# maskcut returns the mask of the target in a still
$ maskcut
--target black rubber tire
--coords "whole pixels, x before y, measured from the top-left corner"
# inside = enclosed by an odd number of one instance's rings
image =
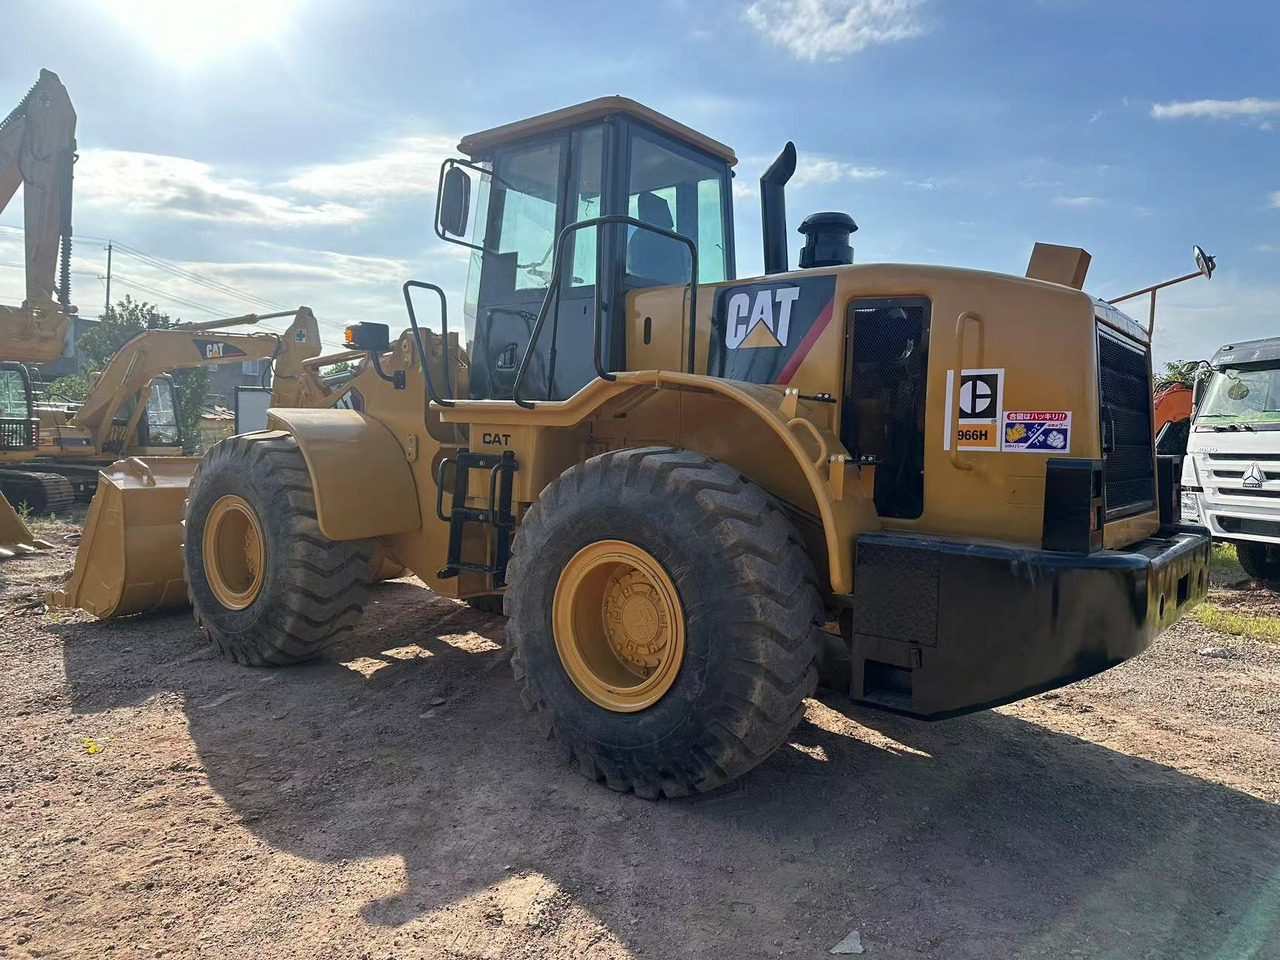
[[[801,717],[818,680],[814,665],[823,613],[815,570],[793,526],[770,495],[729,466],[699,454],[672,448],[642,448],[606,453],[574,466],[549,485],[526,515],[515,540],[506,593],[507,635],[513,646],[513,668],[526,707],[586,777],[650,799],[681,796],[714,789],[750,771],[782,743]],[[620,539],[642,547],[665,568],[675,585],[686,617],[685,657],[672,687],[657,703],[637,713],[617,713],[598,706],[579,691],[561,665],[552,630],[552,601],[562,569],[583,546],[601,539]]]
[[[469,606],[477,611],[496,616],[504,616],[504,603],[502,594],[487,594],[467,598],[463,601]]]
[[[1277,549],[1265,543],[1253,541],[1240,541],[1235,544],[1238,561],[1241,566],[1252,579],[1269,584],[1280,580],[1280,559],[1273,559],[1270,555],[1277,553]]]
[[[69,480],[60,474],[21,470],[5,470],[0,475],[0,491],[15,508],[24,503],[32,514],[42,516],[62,512],[75,502],[75,492]]]
[[[183,554],[189,595],[198,625],[223,657],[251,666],[280,665],[304,661],[351,634],[361,616],[369,586],[373,581],[374,540],[330,541],[319,530],[310,475],[294,438],[282,431],[233,437],[215,444],[197,467],[185,506]],[[216,500],[231,493],[242,497],[256,513],[265,541],[265,574],[260,593],[245,610],[233,610],[221,605],[208,585],[201,548],[206,516]]]

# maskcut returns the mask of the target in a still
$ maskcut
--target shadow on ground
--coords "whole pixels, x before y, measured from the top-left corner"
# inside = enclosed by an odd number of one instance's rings
[[[788,745],[737,786],[691,801],[648,803],[584,781],[537,733],[520,706],[502,648],[502,622],[400,582],[381,585],[357,637],[321,662],[280,670],[251,670],[211,659],[193,631],[155,629],[157,620],[63,626],[67,677],[75,710],[86,714],[140,702],[158,693],[178,692],[211,785],[261,839],[278,848],[324,863],[391,854],[404,858],[408,884],[398,895],[363,906],[366,921],[392,927],[500,882],[513,871],[535,871],[550,878],[632,949],[653,956],[820,954],[855,927],[876,956],[1280,957],[1280,809],[1258,799],[992,711],[932,725],[857,709],[833,695],[814,705]]]

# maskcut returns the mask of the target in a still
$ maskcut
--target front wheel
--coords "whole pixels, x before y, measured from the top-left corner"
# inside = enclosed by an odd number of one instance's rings
[[[272,432],[233,437],[216,444],[201,461],[193,478],[185,508],[183,549],[189,595],[198,625],[224,657],[249,665],[279,665],[307,660],[355,630],[373,576],[374,541],[331,541],[320,532],[310,475],[295,439],[286,433]]]
[[[525,705],[588,777],[648,798],[680,796],[713,789],[749,771],[781,744],[804,713],[804,701],[816,687],[817,632],[823,615],[814,568],[795,530],[771,496],[727,465],[692,452],[666,447],[609,452],[573,467],[546,488],[523,521],[515,541],[506,600],[514,669]]]
[[[1242,541],[1236,543],[1237,558],[1241,566],[1250,577],[1275,589],[1280,583],[1280,560],[1277,556],[1277,548],[1265,543],[1253,541]]]

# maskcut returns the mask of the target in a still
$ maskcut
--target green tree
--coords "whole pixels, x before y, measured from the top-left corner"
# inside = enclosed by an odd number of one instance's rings
[[[107,309],[98,324],[81,334],[77,345],[83,358],[81,369],[86,376],[101,370],[112,356],[132,338],[149,329],[162,329],[176,326],[180,322],[161,312],[155,305],[142,301],[136,301],[127,296]],[[210,381],[209,370],[202,368],[174,371],[173,376],[179,392],[177,415],[183,438],[183,451],[188,454],[195,453],[200,441],[200,417],[207,400]]]
[[[1166,362],[1164,371],[1153,374],[1154,387],[1158,391],[1164,389],[1176,383],[1181,383],[1189,388],[1193,388],[1196,382],[1205,378],[1210,372],[1207,366],[1202,365],[1191,370],[1185,369],[1188,365],[1183,360]]]
[[[348,361],[340,361],[321,371],[321,375],[326,377],[330,376],[349,375],[354,374],[355,368],[353,364]]]
[[[79,375],[68,375],[54,380],[48,387],[49,398],[55,402],[76,403],[81,402],[87,397],[88,384],[87,377]]]

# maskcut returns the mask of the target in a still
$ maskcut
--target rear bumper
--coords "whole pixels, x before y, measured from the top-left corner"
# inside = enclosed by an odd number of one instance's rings
[[[1122,550],[1103,550],[1088,555],[1051,552],[997,544],[974,544],[918,535],[878,532],[858,537],[854,598],[845,620],[852,650],[851,694],[857,701],[925,718],[939,719],[1013,701],[1096,674],[1145,650],[1156,636],[1207,595],[1211,537],[1203,526],[1162,526],[1157,535]]]

